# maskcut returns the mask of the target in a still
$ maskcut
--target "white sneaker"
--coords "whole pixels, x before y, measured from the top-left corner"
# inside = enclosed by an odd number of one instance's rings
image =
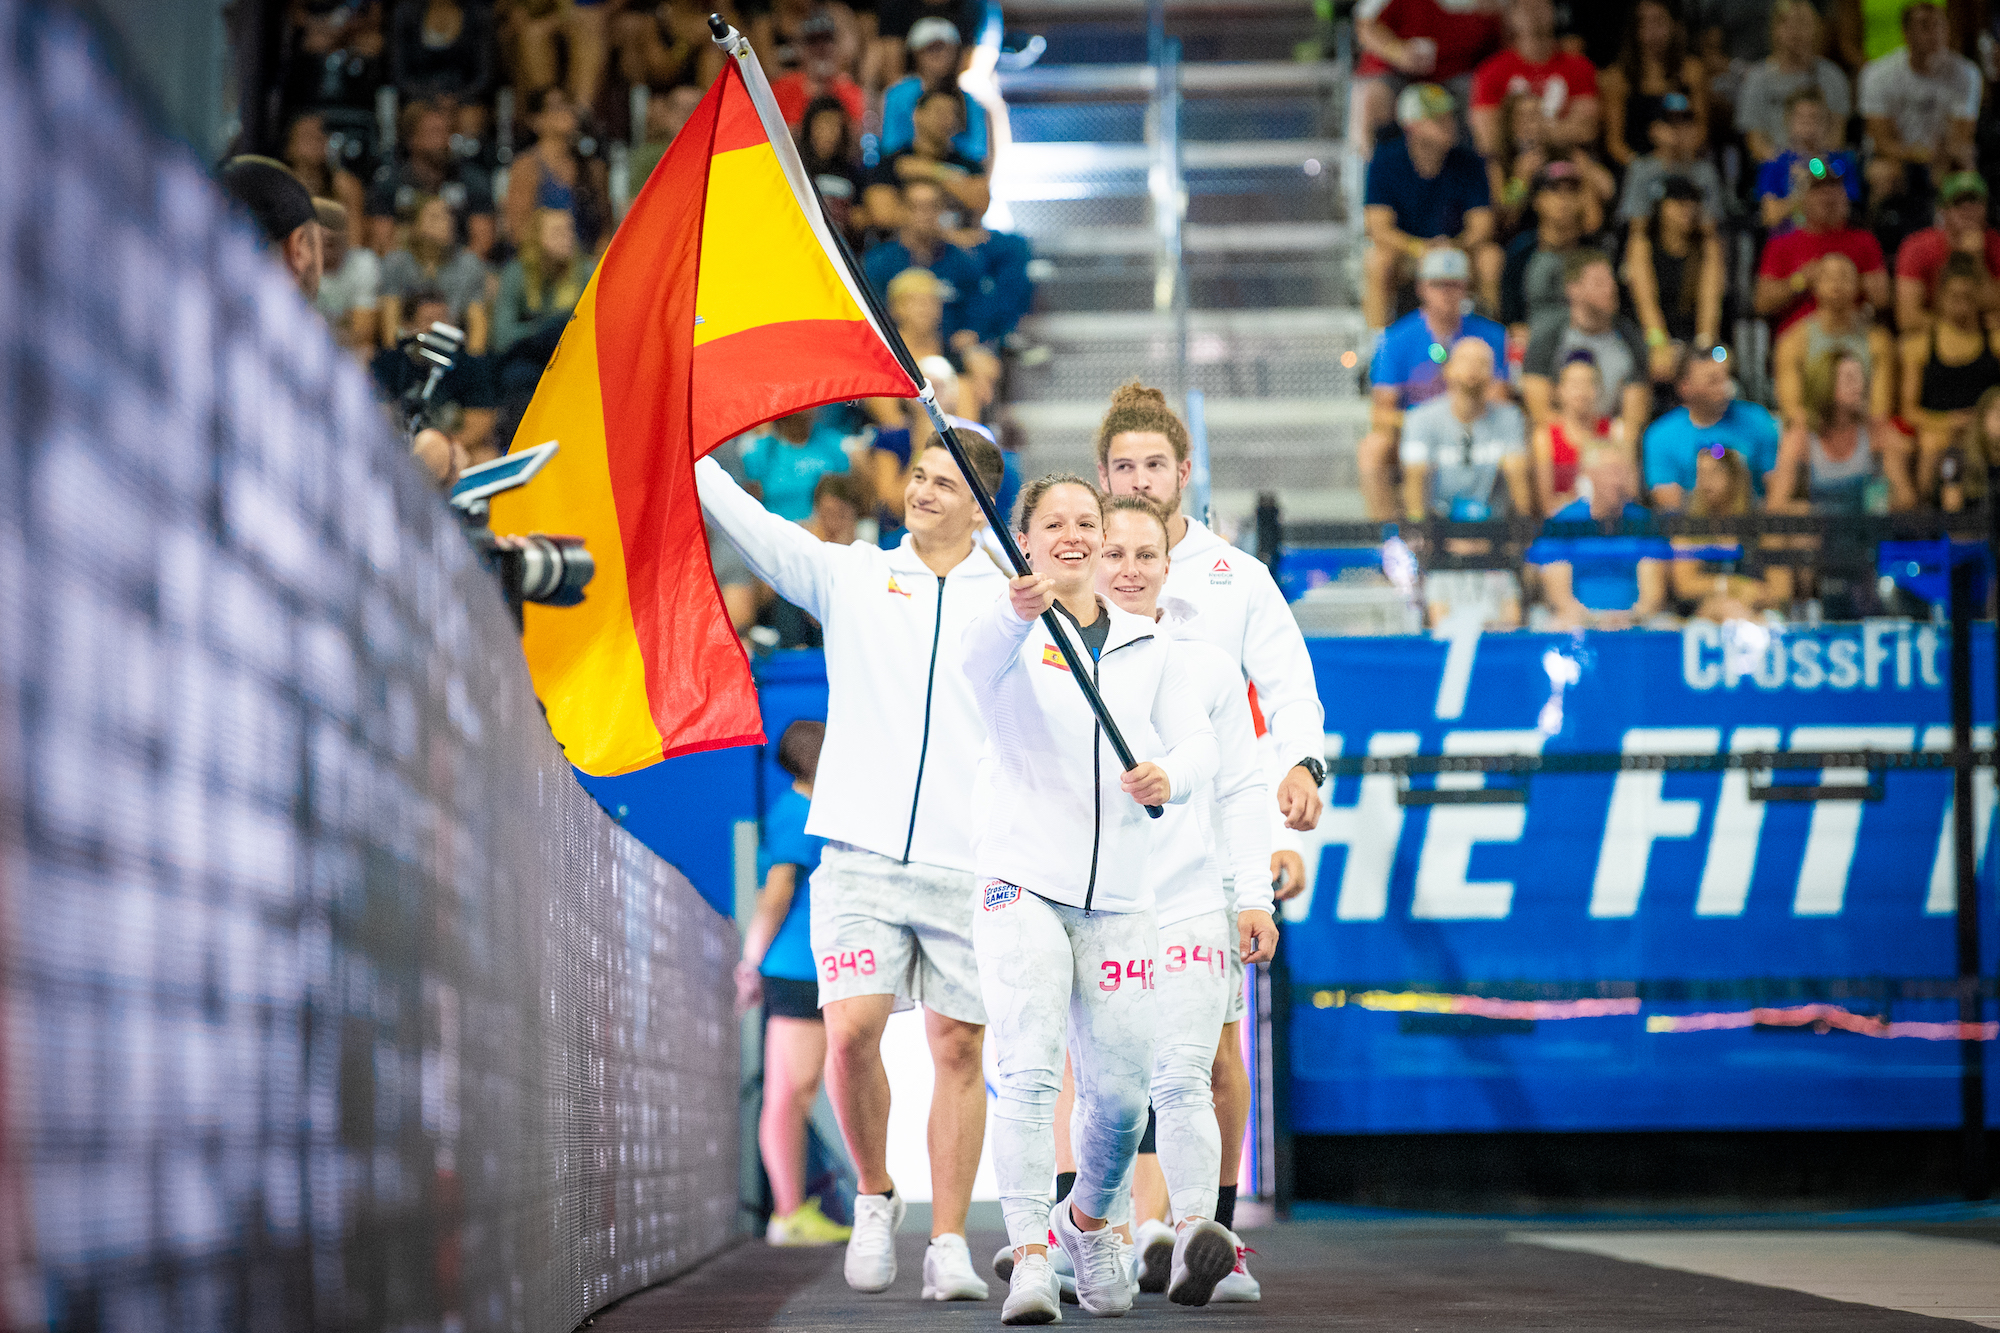
[[[1052,1273],[1047,1256],[1031,1253],[1012,1266],[1009,1292],[1003,1306],[1002,1325],[1038,1325],[1063,1322]]]
[[[1255,1252],[1241,1244],[1240,1238],[1231,1233],[1231,1238],[1236,1244],[1236,1262],[1234,1268],[1216,1284],[1210,1298],[1210,1303],[1248,1303],[1261,1301],[1261,1287],[1256,1278],[1248,1271],[1245,1256]]]
[[[860,1194],[855,1198],[853,1230],[844,1257],[844,1276],[851,1289],[869,1293],[884,1291],[894,1282],[897,1272],[895,1235],[904,1219],[907,1205],[899,1192],[886,1198],[878,1194]]]
[[[992,1271],[1004,1283],[1010,1281],[1012,1271],[1015,1264],[1014,1248],[1004,1243],[995,1254],[992,1261]]]
[[[1138,1290],[1157,1294],[1168,1289],[1176,1239],[1174,1228],[1161,1220],[1149,1219],[1137,1227],[1136,1246],[1139,1261]]]
[[[1183,1222],[1178,1231],[1172,1251],[1171,1281],[1167,1293],[1170,1301],[1187,1306],[1203,1306],[1209,1302],[1218,1283],[1233,1272],[1238,1260],[1235,1238],[1231,1232],[1214,1221],[1203,1218]]]
[[[1048,1235],[1048,1258],[1058,1286],[1059,1298],[1064,1303],[1074,1305],[1078,1303],[1074,1268],[1070,1259],[1057,1242],[1053,1228]]]
[[[947,1234],[932,1238],[924,1256],[922,1298],[929,1300],[947,1301],[960,1300],[985,1300],[989,1294],[988,1284],[973,1271],[966,1242],[961,1235]]]
[[[1132,1305],[1133,1295],[1122,1237],[1109,1225],[1092,1232],[1084,1232],[1073,1223],[1071,1209],[1067,1204],[1056,1207],[1052,1221],[1052,1229],[1060,1246],[1068,1255],[1075,1269],[1078,1303],[1085,1311],[1101,1317],[1122,1316]]]

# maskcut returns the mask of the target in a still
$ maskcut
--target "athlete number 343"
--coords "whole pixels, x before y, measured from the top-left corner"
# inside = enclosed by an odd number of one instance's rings
[[[872,949],[863,949],[858,951],[827,954],[819,961],[827,982],[836,981],[843,970],[865,976],[873,976],[876,971],[876,960]]]

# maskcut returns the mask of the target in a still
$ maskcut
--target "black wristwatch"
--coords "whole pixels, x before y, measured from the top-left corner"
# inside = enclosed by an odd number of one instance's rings
[[[1316,788],[1324,785],[1326,778],[1326,769],[1324,764],[1320,759],[1309,757],[1297,762],[1293,767],[1302,767],[1306,769],[1312,778]]]

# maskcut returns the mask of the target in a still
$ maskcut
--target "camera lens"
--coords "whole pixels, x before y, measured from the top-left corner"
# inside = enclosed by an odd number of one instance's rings
[[[522,551],[521,596],[526,601],[555,606],[570,606],[582,603],[585,588],[595,573],[594,560],[579,537],[534,534],[527,538]]]

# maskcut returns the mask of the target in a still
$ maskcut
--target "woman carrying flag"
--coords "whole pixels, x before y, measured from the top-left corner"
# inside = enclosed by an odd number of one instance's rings
[[[1156,835],[1142,806],[1185,803],[1214,773],[1218,757],[1214,732],[1190,682],[1174,667],[1174,643],[1151,622],[1109,605],[1095,592],[1096,565],[1103,538],[1102,498],[1080,477],[1046,476],[1024,488],[1017,525],[1031,569],[965,631],[963,660],[988,733],[977,779],[973,862],[980,887],[972,936],[996,1057],[995,1165],[1015,1259],[1002,1323],[1041,1325],[1061,1317],[1046,1245],[1051,1234],[1075,1266],[1079,1304],[1094,1314],[1119,1314],[1131,1305],[1132,1289],[1121,1240],[1105,1221],[1126,1182],[1145,1118],[1152,1057],[1158,953],[1147,864]],[[1047,1190],[1054,1170],[1053,1120],[1067,1035],[1078,1091],[1074,1133],[1079,1176],[1066,1204],[1051,1214]],[[1041,615],[1053,607],[1063,635],[1089,670],[1138,763],[1123,773]]]

